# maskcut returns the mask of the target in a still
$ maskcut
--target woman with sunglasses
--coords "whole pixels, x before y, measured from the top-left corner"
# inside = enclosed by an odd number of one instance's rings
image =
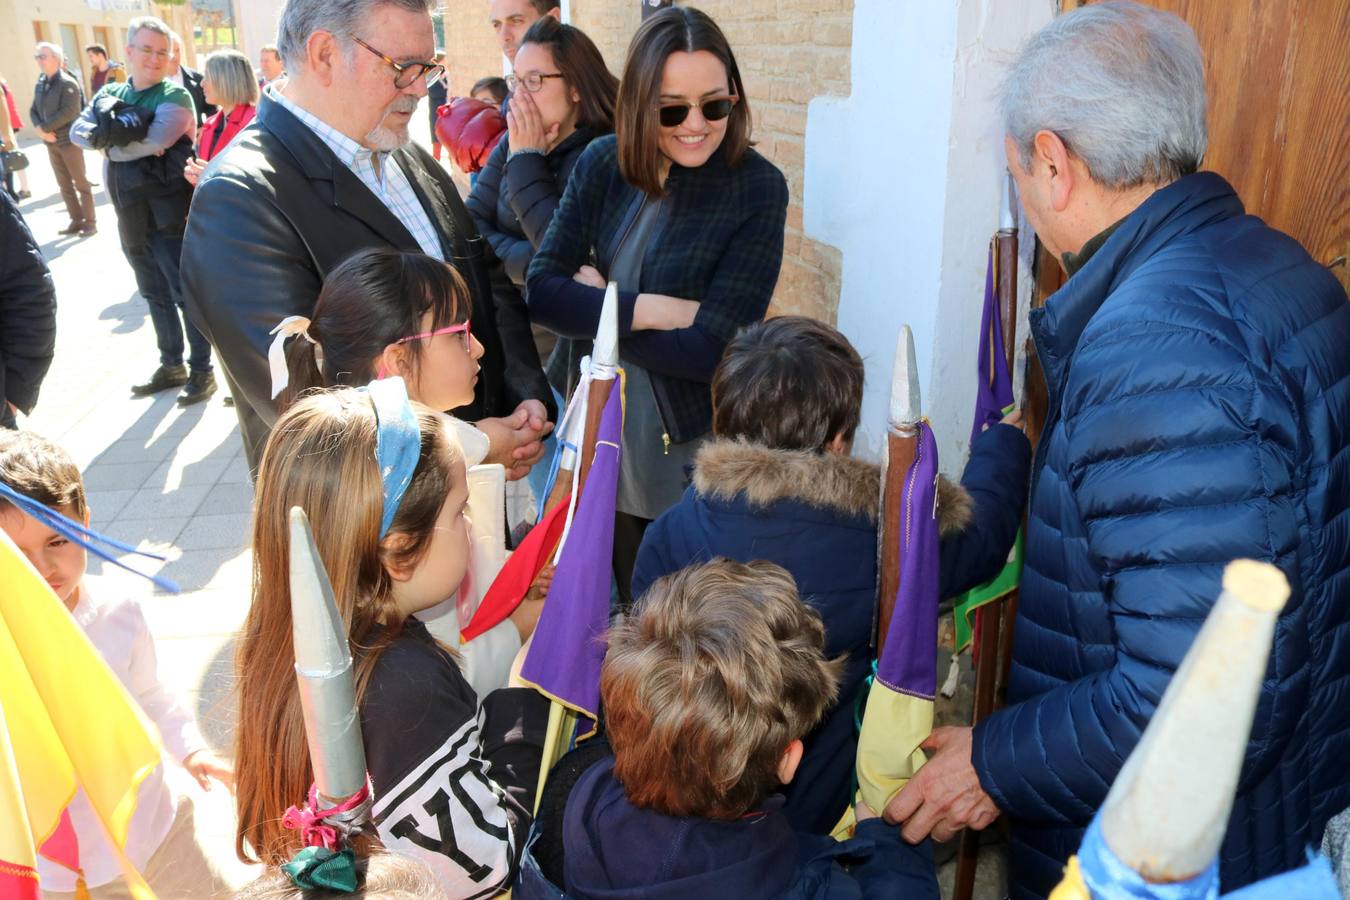
[[[681,497],[696,449],[711,427],[710,379],[726,345],[740,327],[764,318],[781,266],[788,192],[782,173],[750,147],[751,116],[742,79],[727,40],[710,17],[691,7],[670,7],[644,21],[630,44],[616,107],[616,136],[594,140],[578,162],[559,208],[529,270],[527,299],[532,318],[564,337],[578,341],[595,334],[606,281],[616,281],[620,289],[620,353],[629,376],[615,537],[615,570],[622,601],[628,604],[633,561],[647,524]],[[558,375],[557,360],[565,357],[561,343],[549,374]],[[561,371],[575,379],[575,365]]]

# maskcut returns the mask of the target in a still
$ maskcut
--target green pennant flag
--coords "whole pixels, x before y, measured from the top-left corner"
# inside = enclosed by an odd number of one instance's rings
[[[955,651],[959,653],[971,642],[973,635],[973,616],[980,607],[1004,596],[1018,587],[1023,567],[1023,531],[1019,529],[1006,564],[994,578],[956,598],[954,602],[955,636]]]

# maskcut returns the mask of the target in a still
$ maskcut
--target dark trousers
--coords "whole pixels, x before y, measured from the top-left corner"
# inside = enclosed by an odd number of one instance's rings
[[[95,208],[91,186],[87,178],[83,150],[68,142],[46,143],[53,171],[72,224],[95,224]]]
[[[134,272],[139,292],[148,305],[152,324],[155,331],[162,366],[178,366],[184,362],[184,333],[188,351],[187,364],[193,372],[212,372],[211,347],[206,338],[184,314],[179,272],[182,237],[154,230],[139,252],[133,252],[124,247],[124,253]]]
[[[653,520],[643,518],[622,512],[615,512],[613,567],[621,612],[627,613],[632,608],[633,600],[631,589],[637,554],[646,530]]]

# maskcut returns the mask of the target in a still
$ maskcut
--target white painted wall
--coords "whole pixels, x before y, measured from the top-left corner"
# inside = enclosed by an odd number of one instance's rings
[[[855,0],[850,98],[813,99],[808,110],[805,170],[804,229],[809,236],[838,247],[844,255],[838,325],[860,351],[867,365],[867,384],[856,454],[876,457],[884,427],[896,336],[902,322],[914,329],[926,413],[934,425],[944,472],[957,473],[963,465],[975,394],[975,358],[989,238],[997,228],[1005,165],[995,92],[1004,66],[1024,39],[1052,18],[1055,0],[958,0],[952,4]],[[1030,296],[1029,256],[1024,252],[1022,300]],[[1030,250],[1030,234],[1024,230],[1023,248]]]

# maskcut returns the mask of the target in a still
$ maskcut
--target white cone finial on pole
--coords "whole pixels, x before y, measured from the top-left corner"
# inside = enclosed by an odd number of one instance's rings
[[[614,371],[619,362],[618,345],[618,284],[611,281],[607,285],[592,352],[592,376],[602,380],[609,380],[615,377]]]
[[[338,803],[361,791],[366,785],[366,764],[355,694],[352,661],[345,627],[336,604],[331,584],[318,552],[305,512],[299,507],[290,508],[290,578],[295,666],[311,761],[318,791],[327,800]]]
[[[1275,623],[1291,591],[1284,574],[1272,565],[1249,560],[1236,560],[1225,568],[1220,596],[1174,676],[1139,743],[1119,773],[1103,805],[1100,822],[1106,844],[1119,859],[1151,883],[1169,883],[1190,879],[1205,870],[1216,857],[1225,833],[1271,647]]]
[[[917,360],[912,332],[908,325],[902,325],[897,344],[893,371],[889,413],[889,427],[892,433],[906,435],[912,434],[916,423],[921,419],[921,399]]]

